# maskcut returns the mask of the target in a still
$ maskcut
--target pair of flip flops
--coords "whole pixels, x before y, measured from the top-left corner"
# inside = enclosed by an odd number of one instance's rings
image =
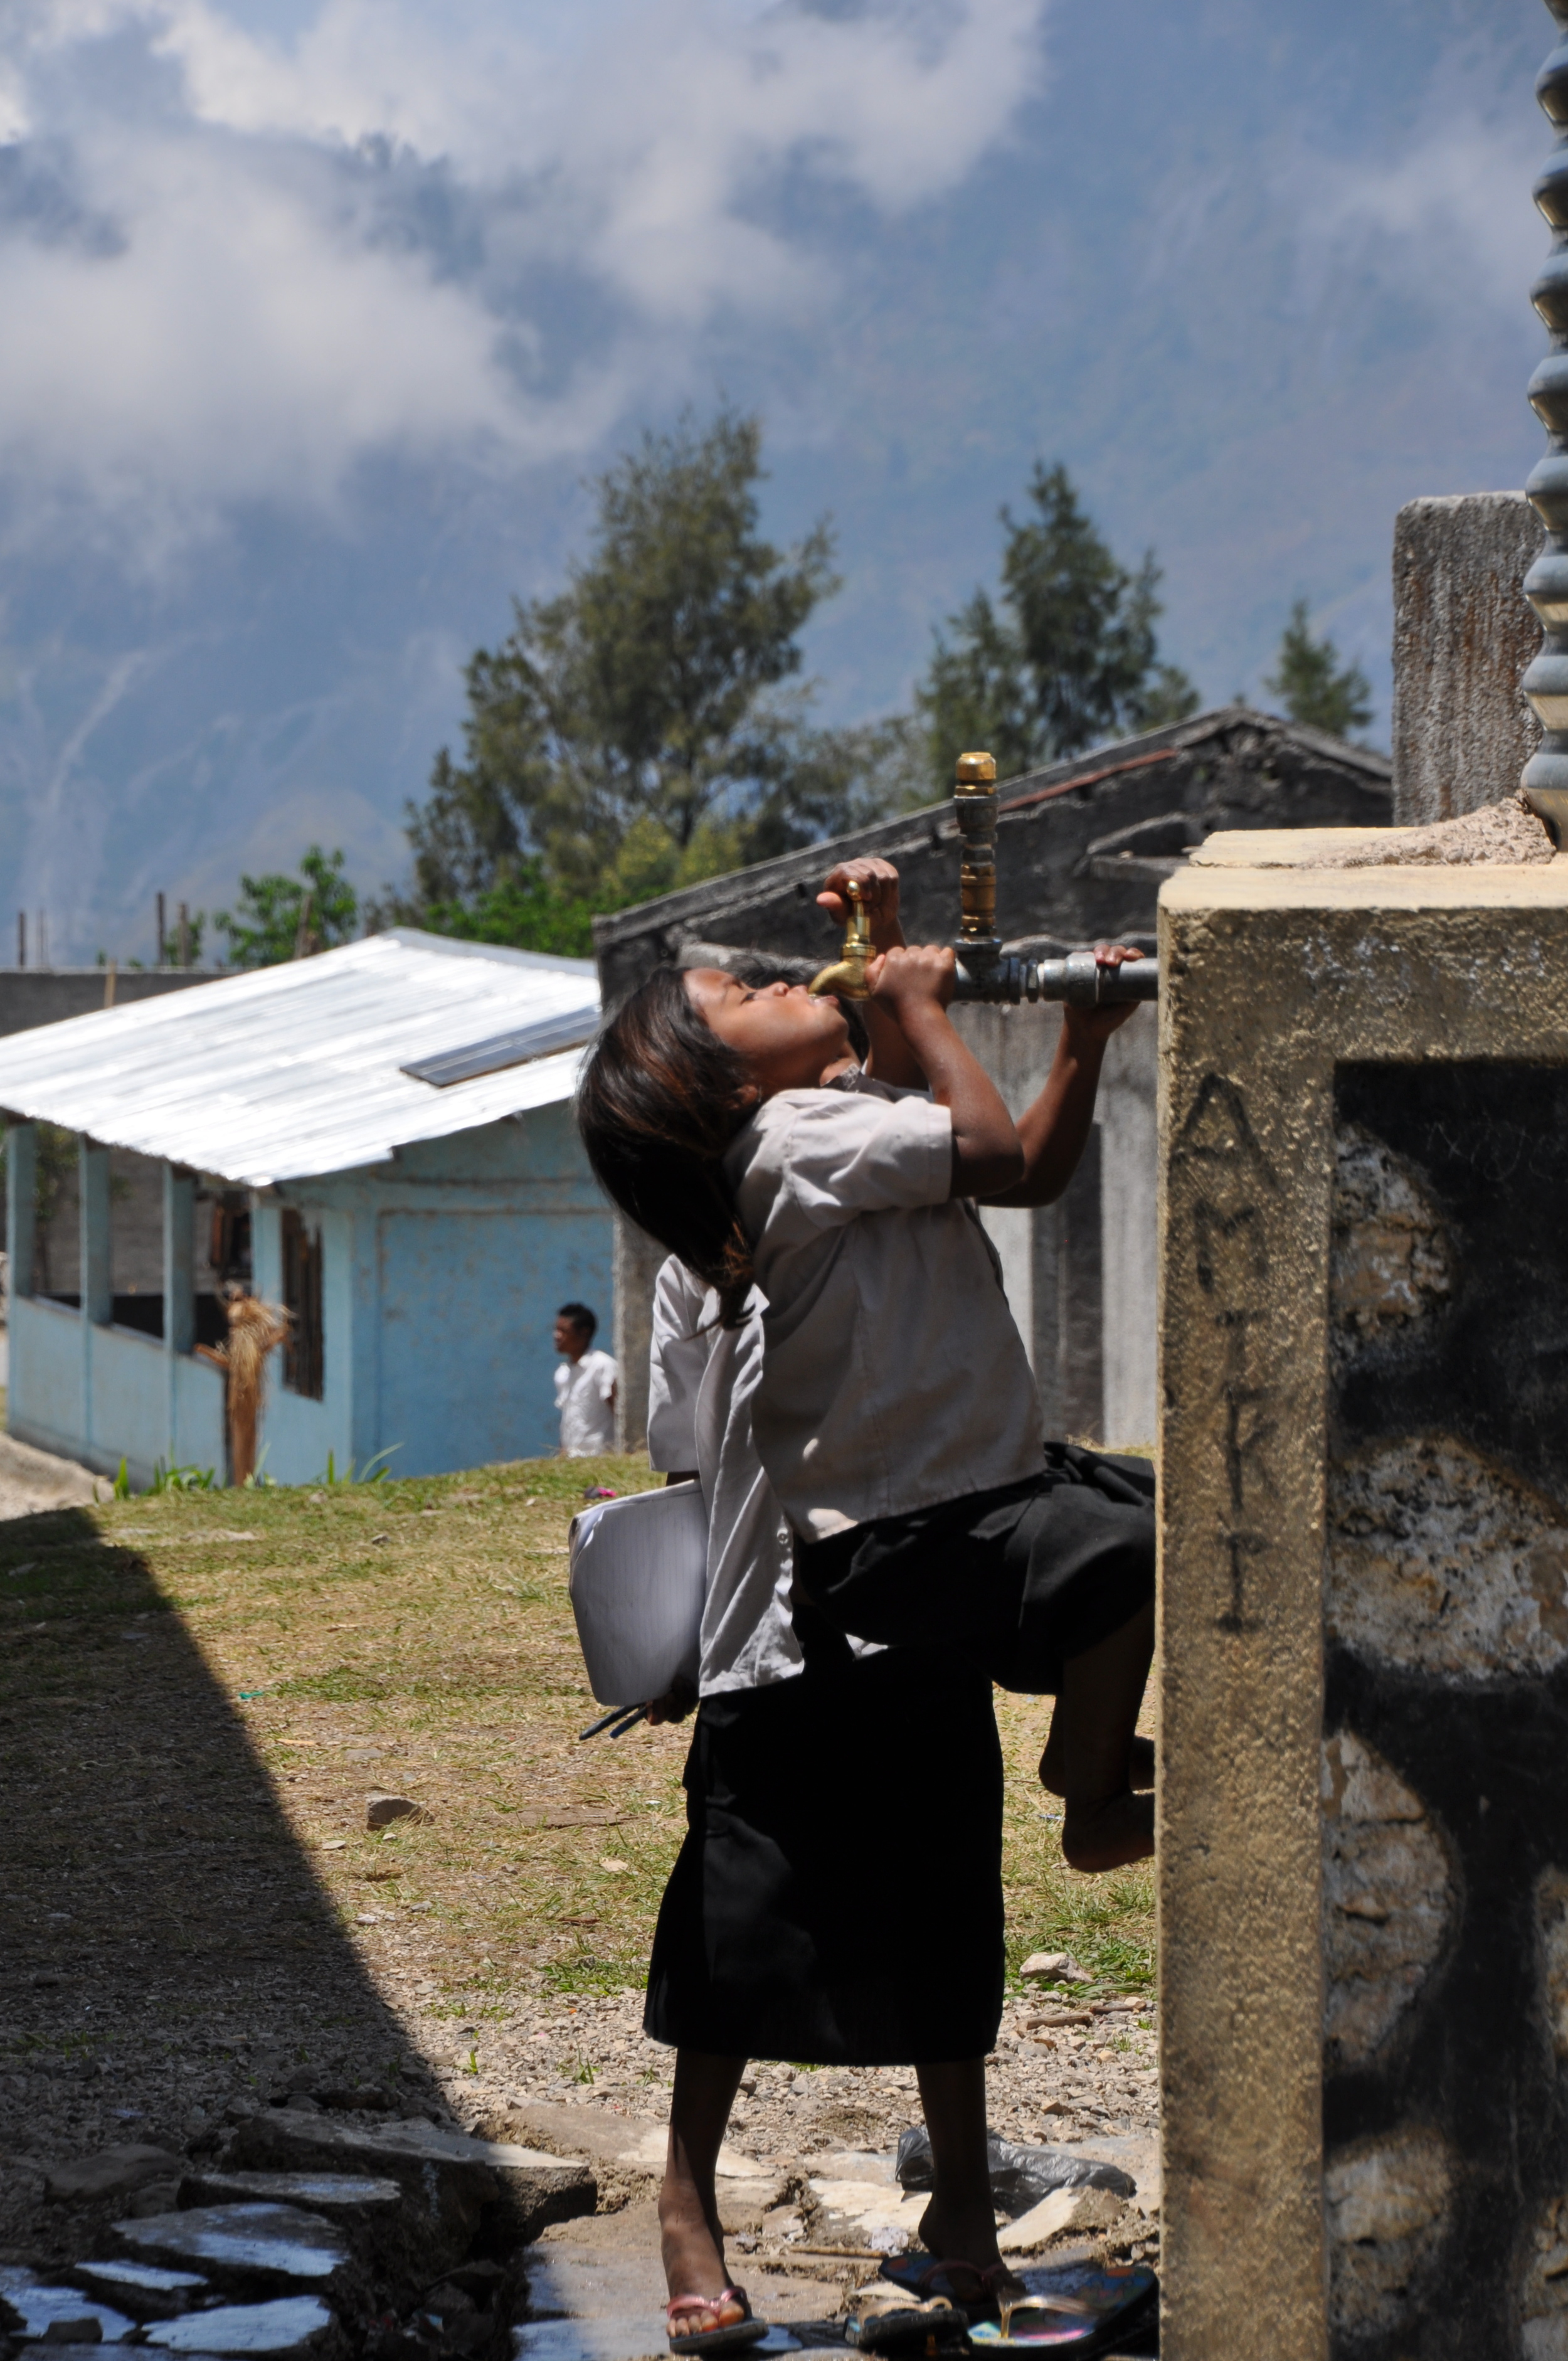
[[[759,2343],[768,2334],[769,2324],[751,2316],[747,2293],[740,2288],[728,2288],[717,2296],[686,2295],[670,2300],[666,2307],[668,2349],[674,2355],[696,2355],[740,2350]],[[714,2313],[733,2304],[742,2307],[744,2318],[704,2330],[682,2329],[680,2321],[707,2313]]]
[[[1005,2353],[1038,2349],[1087,2356],[1117,2340],[1151,2312],[1158,2293],[1156,2274],[1145,2266],[1065,2265],[1015,2273],[1001,2263],[983,2268],[963,2261],[906,2256],[889,2258],[882,2273],[895,2286],[920,2301],[946,2301],[967,2318],[970,2342],[975,2348]]]

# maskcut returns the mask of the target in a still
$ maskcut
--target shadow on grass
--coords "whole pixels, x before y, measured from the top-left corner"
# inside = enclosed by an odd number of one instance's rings
[[[0,2145],[70,2153],[108,2139],[193,2136],[235,2100],[261,2095],[300,2066],[345,2079],[386,2081],[419,2069],[399,2024],[368,1979],[329,1895],[278,1806],[235,1697],[226,1695],[136,1549],[105,1542],[90,1515],[70,1509],[0,1523],[0,1779],[7,1801],[0,1825]]]

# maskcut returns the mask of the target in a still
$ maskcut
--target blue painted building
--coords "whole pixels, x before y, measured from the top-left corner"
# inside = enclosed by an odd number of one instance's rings
[[[551,1453],[556,1445],[551,1325],[560,1301],[580,1298],[611,1312],[611,1220],[577,1139],[570,1104],[583,1049],[598,1021],[593,963],[500,950],[400,929],[286,966],[220,979],[186,994],[72,1019],[0,1040],[0,1106],[7,1110],[11,1432],[29,1442],[145,1485],[159,1463],[226,1469],[225,1373],[208,1355],[226,1335],[225,1295],[250,1293],[289,1312],[287,1340],[269,1355],[257,1444],[264,1475],[292,1484],[379,1457],[400,1477]],[[38,1125],[60,1126],[78,1138],[76,1288],[50,1290],[37,1224]],[[127,1171],[161,1201],[160,1286],[117,1284],[116,1213]]]

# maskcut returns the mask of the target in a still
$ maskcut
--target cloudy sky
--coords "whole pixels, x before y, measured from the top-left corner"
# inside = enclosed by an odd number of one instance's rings
[[[247,864],[291,862],[313,836],[345,845],[362,885],[397,873],[401,809],[461,718],[460,662],[506,626],[509,597],[553,586],[588,512],[582,479],[640,430],[726,394],[763,414],[772,474],[767,522],[782,536],[832,511],[847,588],[809,635],[825,715],[869,717],[904,699],[938,619],[994,567],[998,505],[1018,494],[1036,456],[1065,457],[1121,551],[1156,545],[1166,569],[1166,644],[1213,700],[1256,686],[1296,595],[1387,689],[1388,535],[1403,498],[1521,481],[1540,442],[1521,390],[1541,340],[1526,292],[1545,240],[1528,188],[1547,140],[1530,85],[1552,28],[1539,0],[138,0],[0,1],[0,911],[48,908],[54,956],[148,955],[155,889],[214,907]]]

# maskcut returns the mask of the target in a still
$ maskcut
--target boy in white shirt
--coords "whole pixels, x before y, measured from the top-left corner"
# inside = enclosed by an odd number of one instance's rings
[[[597,1314],[584,1303],[573,1301],[563,1306],[556,1316],[553,1336],[555,1346],[565,1356],[554,1376],[555,1401],[561,1422],[560,1456],[594,1456],[614,1450],[618,1365],[610,1355],[591,1348],[598,1325]]]

